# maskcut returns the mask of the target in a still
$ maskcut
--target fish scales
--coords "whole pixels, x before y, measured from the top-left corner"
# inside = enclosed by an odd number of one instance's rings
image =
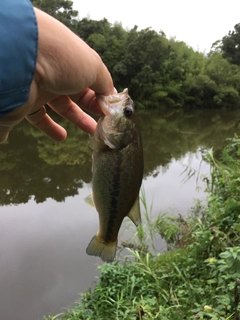
[[[102,213],[100,217],[100,228],[99,233],[108,241],[115,241],[118,233],[118,231],[124,218],[131,209],[139,193],[139,188],[142,178],[141,170],[132,170],[130,169],[136,166],[141,158],[141,153],[139,153],[138,143],[134,143],[129,145],[125,148],[119,151],[106,152],[99,154],[94,151],[94,160],[96,172],[93,172],[93,197],[97,211]],[[127,193],[131,193],[131,197],[126,196]],[[104,188],[100,187],[104,184]],[[108,222],[104,220],[108,218]]]
[[[123,220],[126,216],[130,217],[136,225],[140,222],[139,190],[141,185],[143,173],[143,158],[141,138],[140,133],[135,124],[133,115],[124,116],[125,108],[131,108],[134,112],[132,102],[129,98],[128,93],[125,91],[119,94],[120,98],[114,106],[119,111],[116,116],[116,110],[108,115],[108,111],[104,110],[107,114],[99,120],[92,144],[93,151],[92,184],[92,200],[95,207],[99,214],[99,230],[96,236],[92,240],[86,250],[88,254],[100,256],[103,261],[111,262],[114,258],[117,245],[117,236]],[[107,102],[108,108],[111,108],[111,103]]]

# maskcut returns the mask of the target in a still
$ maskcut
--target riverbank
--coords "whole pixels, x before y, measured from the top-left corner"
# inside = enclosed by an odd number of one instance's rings
[[[216,160],[211,152],[207,152],[206,159],[210,165],[210,176],[205,178],[208,195],[207,204],[204,208],[201,203],[197,202],[188,218],[160,216],[154,221],[150,221],[146,210],[146,224],[148,228],[138,230],[138,237],[139,241],[133,249],[129,249],[132,258],[110,264],[103,264],[100,268],[100,276],[95,288],[83,294],[81,300],[74,309],[66,313],[54,317],[50,316],[44,319],[83,320],[124,319],[132,320],[159,319],[167,320],[192,319],[240,319],[240,249],[239,245],[240,215],[240,139],[236,136],[223,151],[220,160]],[[153,254],[146,250],[146,241],[157,235],[163,237],[169,250],[163,254]]]

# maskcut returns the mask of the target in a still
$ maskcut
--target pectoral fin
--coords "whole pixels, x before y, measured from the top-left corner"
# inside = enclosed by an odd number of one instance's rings
[[[133,206],[128,215],[128,216],[137,227],[141,221],[140,204],[139,200],[139,196],[138,196]]]
[[[87,204],[95,208],[95,203],[94,205],[93,197],[92,193],[88,195],[84,200]]]

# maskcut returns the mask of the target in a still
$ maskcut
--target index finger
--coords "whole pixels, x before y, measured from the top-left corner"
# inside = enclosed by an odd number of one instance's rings
[[[69,98],[74,102],[80,107],[86,111],[94,115],[101,115],[102,113],[102,111],[97,100],[96,95],[94,91],[88,88],[83,91],[79,93],[69,95]]]
[[[60,96],[48,103],[49,106],[60,115],[71,122],[78,127],[83,130],[83,131],[92,135],[94,133],[96,126],[96,121],[82,110],[76,103],[71,100],[69,96]],[[91,104],[91,101],[89,101],[89,104]]]

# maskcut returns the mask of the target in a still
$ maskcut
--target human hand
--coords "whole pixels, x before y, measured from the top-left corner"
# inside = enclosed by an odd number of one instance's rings
[[[64,140],[67,135],[66,130],[52,120],[46,112],[44,105],[47,103],[54,111],[80,128],[87,133],[93,134],[96,126],[95,120],[85,113],[82,109],[94,114],[100,114],[101,111],[96,98],[98,94],[104,95],[108,95],[115,92],[113,85],[112,79],[106,67],[97,53],[93,50],[82,40],[61,23],[45,13],[34,8],[38,23],[39,40],[38,43],[38,55],[35,74],[32,82],[28,101],[0,120],[0,143],[6,140],[11,129],[25,118],[33,125],[44,132],[52,138],[58,141]]]

